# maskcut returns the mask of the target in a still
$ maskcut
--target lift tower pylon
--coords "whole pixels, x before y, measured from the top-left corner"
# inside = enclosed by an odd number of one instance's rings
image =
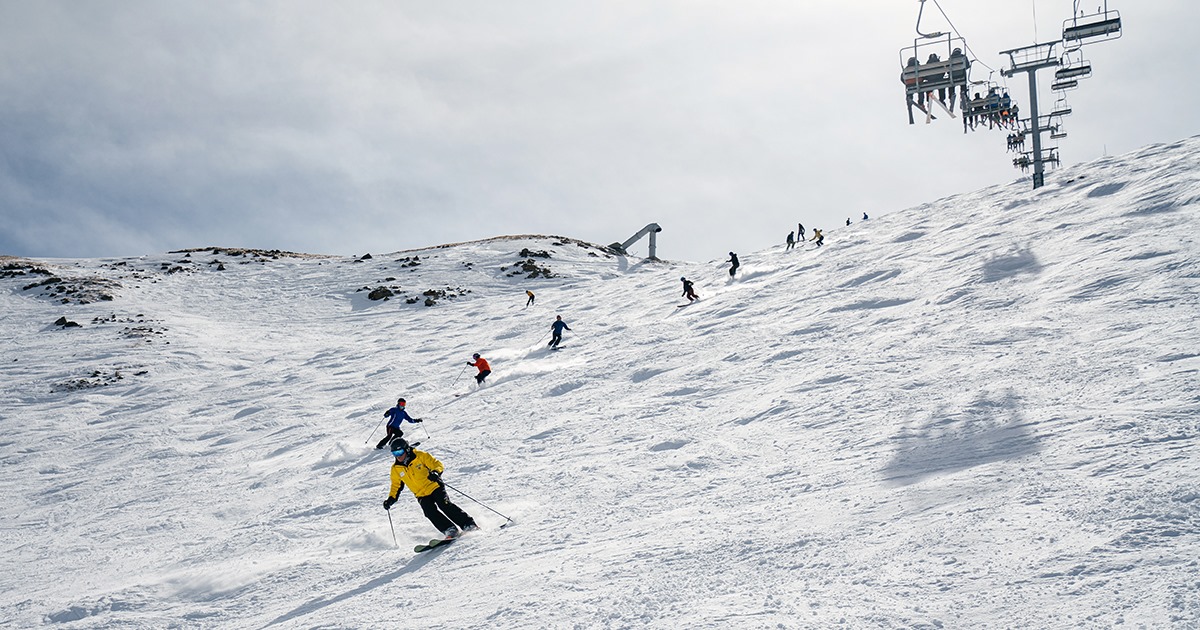
[[[1003,76],[1012,77],[1019,73],[1027,73],[1029,82],[1030,116],[1030,129],[1033,143],[1032,160],[1034,169],[1033,178],[1033,188],[1037,189],[1044,184],[1044,163],[1042,152],[1041,133],[1052,131],[1051,126],[1041,127],[1038,112],[1038,87],[1036,76],[1038,70],[1046,68],[1059,67],[1061,58],[1054,53],[1054,48],[1062,42],[1056,40],[1001,52],[1001,54],[1009,56],[1011,67],[1000,70]]]

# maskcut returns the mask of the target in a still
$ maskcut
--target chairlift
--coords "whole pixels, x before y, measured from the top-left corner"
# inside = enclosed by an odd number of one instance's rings
[[[973,85],[987,85],[986,93],[982,95],[977,91],[970,99],[965,101],[962,108],[964,132],[984,126],[988,129],[1006,129],[1014,131],[1018,129],[1018,116],[1019,106],[1008,94],[1007,89],[990,80],[986,82],[974,82]]]
[[[1074,89],[1078,87],[1078,81],[1073,79],[1068,80],[1063,80],[1052,83],[1051,88],[1054,91],[1065,91]]]
[[[1060,58],[1060,68],[1055,71],[1055,81],[1061,81],[1075,79],[1082,79],[1090,77],[1092,73],[1092,66],[1084,57],[1080,46],[1064,51]]]
[[[1065,104],[1060,105],[1056,105],[1055,109],[1050,112],[1047,116],[1049,118],[1059,117],[1059,118],[1071,115],[1073,109]]]
[[[1062,68],[1056,71],[1055,76],[1055,80],[1078,79],[1087,78],[1091,76],[1092,68],[1090,65],[1074,66]]]
[[[1121,38],[1122,33],[1121,19],[1118,11],[1107,9],[1107,0],[1103,3],[1103,8],[1092,14],[1083,14],[1079,9],[1079,0],[1075,0],[1074,9],[1074,17],[1064,22],[1063,28],[1062,41],[1067,44],[1075,43],[1081,45],[1087,43],[1093,43]]]
[[[906,88],[906,93],[910,95],[954,87],[966,87],[969,83],[968,76],[971,61],[961,52],[964,45],[962,38],[947,36],[934,42],[915,40],[914,46],[901,49],[901,59],[905,60],[902,68],[901,79]],[[942,59],[938,54],[939,50],[945,50],[946,58]],[[920,56],[928,56],[926,61],[920,62]],[[935,48],[934,52],[925,53]]]
[[[1068,137],[1067,132],[1060,127],[1062,126],[1055,126],[1053,131],[1051,132],[1050,137],[1052,139],[1060,139]]]
[[[947,32],[921,33],[920,24],[925,0],[921,0],[921,11],[918,15],[916,29],[917,36],[912,46],[900,50],[901,68],[900,79],[905,87],[910,123],[914,123],[912,111],[914,105],[926,113],[927,122],[933,118],[931,110],[933,102],[937,104],[952,117],[955,97],[961,95],[963,101],[966,97],[971,62],[963,52],[967,47],[963,38]],[[926,95],[930,103],[926,104]]]

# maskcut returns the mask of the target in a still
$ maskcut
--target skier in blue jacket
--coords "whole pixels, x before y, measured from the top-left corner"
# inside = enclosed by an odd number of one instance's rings
[[[424,421],[422,419],[410,417],[406,410],[406,400],[403,398],[399,398],[396,406],[384,412],[384,417],[388,418],[387,429],[387,435],[377,444],[376,449],[382,449],[389,443],[391,439],[402,436],[401,424],[405,421],[412,423],[419,423]]]
[[[563,330],[571,330],[563,320],[561,316],[556,316],[556,320],[552,325],[552,339],[548,344],[552,349],[556,349],[559,343],[561,342]]]

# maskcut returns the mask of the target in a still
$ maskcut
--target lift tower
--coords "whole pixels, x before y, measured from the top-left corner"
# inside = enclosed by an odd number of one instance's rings
[[[1033,188],[1037,189],[1044,184],[1044,159],[1042,153],[1041,133],[1053,131],[1053,127],[1049,124],[1045,127],[1041,126],[1038,111],[1038,87],[1036,76],[1038,70],[1046,68],[1059,67],[1061,58],[1054,53],[1054,49],[1061,41],[1057,41],[1042,43],[1002,52],[999,54],[1008,55],[1010,60],[1010,68],[1000,70],[1003,76],[1010,77],[1022,72],[1028,74],[1030,107],[1029,121],[1033,144],[1032,159],[1033,169]]]

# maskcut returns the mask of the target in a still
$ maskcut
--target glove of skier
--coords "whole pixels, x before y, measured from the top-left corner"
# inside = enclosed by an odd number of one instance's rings
[[[423,422],[423,419],[419,418],[415,418],[410,421],[414,423],[419,423]]]
[[[384,500],[383,505],[385,510],[390,510],[390,507],[396,502],[396,498],[390,496]]]
[[[441,476],[439,472],[431,470],[428,474],[428,478],[429,480],[439,484],[442,484]]]

